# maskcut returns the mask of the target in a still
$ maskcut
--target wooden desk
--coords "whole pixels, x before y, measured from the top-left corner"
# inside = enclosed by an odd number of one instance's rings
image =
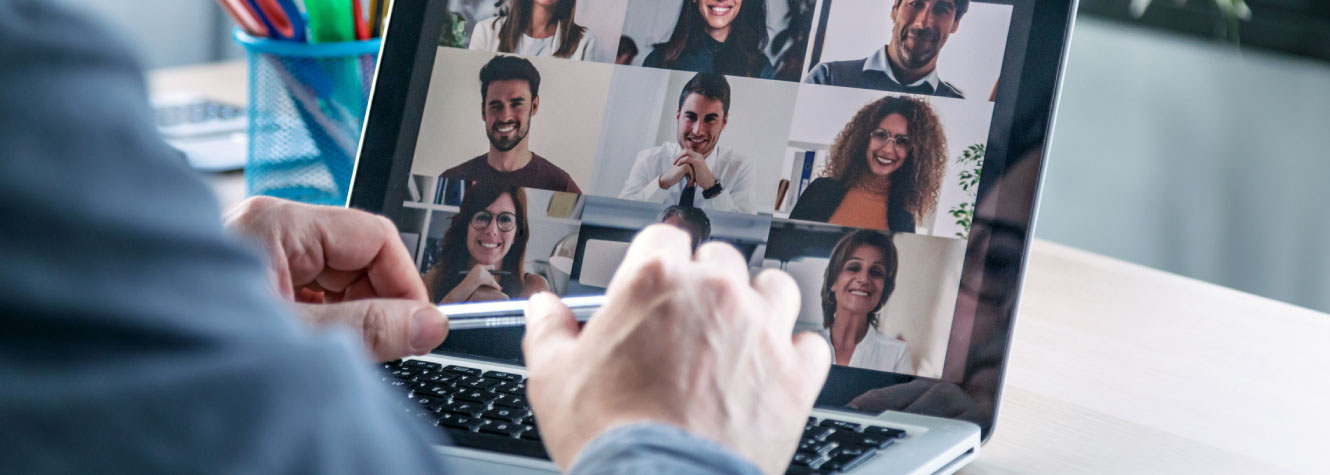
[[[1033,247],[996,433],[977,461],[962,471],[967,474],[1182,473],[1216,474],[1325,473],[1319,452],[1330,438],[1330,316],[1039,240]],[[233,103],[245,103],[244,64],[239,62],[157,71],[150,76],[153,89],[190,90]],[[213,177],[223,205],[243,198],[243,180],[238,173]]]

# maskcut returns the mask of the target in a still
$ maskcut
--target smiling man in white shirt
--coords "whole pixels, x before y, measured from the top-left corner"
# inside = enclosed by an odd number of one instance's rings
[[[959,30],[961,19],[968,10],[970,0],[895,0],[889,17],[893,23],[891,41],[869,57],[857,60],[825,62],[814,68],[803,81],[807,83],[869,89],[964,99],[964,93],[953,85],[940,79],[936,69],[939,55],[949,36]]]
[[[722,74],[698,73],[683,87],[676,116],[678,140],[647,149],[639,153],[619,198],[696,207],[709,210],[751,213],[756,211],[751,194],[755,179],[755,172],[750,162],[731,150],[716,147],[728,122],[730,101],[730,86]]]

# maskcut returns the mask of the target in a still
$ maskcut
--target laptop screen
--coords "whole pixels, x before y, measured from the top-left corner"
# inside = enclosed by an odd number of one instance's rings
[[[417,52],[404,116],[411,126],[401,132],[383,212],[396,222],[430,293],[437,303],[519,299],[545,289],[564,296],[602,294],[636,231],[662,222],[686,230],[696,244],[714,240],[731,244],[746,257],[752,274],[771,267],[791,274],[803,293],[796,331],[819,332],[833,344],[835,364],[884,376],[919,377],[961,382],[971,350],[972,321],[957,304],[979,197],[1005,163],[1034,10],[1033,0],[584,0],[481,2],[453,0],[437,20],[425,20],[429,51]],[[519,362],[521,328],[455,331],[440,351]],[[395,78],[381,65],[377,89]],[[374,140],[372,107],[367,143]]]

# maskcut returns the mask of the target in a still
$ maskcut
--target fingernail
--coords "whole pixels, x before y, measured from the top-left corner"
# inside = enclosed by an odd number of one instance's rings
[[[417,353],[423,353],[431,351],[444,337],[446,330],[444,322],[445,317],[437,308],[430,306],[422,308],[412,315],[410,324],[411,344],[413,350]]]

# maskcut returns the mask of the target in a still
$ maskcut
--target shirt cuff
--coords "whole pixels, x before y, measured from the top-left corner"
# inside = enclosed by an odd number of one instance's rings
[[[694,435],[675,427],[660,423],[646,422],[623,426],[599,435],[584,447],[569,471],[569,475],[668,474],[762,474],[757,466],[713,442]]]

